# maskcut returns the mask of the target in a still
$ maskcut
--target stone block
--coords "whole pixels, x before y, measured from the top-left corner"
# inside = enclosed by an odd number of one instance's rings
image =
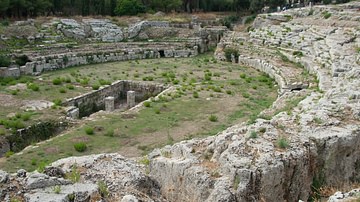
[[[127,94],[127,106],[130,108],[134,107],[136,105],[135,98],[135,91],[128,91]]]
[[[115,98],[110,96],[111,97],[106,97],[105,100],[105,111],[111,112],[114,111],[115,107],[114,102],[115,102]]]

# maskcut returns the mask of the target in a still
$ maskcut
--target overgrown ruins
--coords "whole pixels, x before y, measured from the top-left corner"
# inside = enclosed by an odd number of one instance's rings
[[[47,56],[37,55],[35,60],[16,70],[17,74],[38,72],[93,62],[119,61],[125,59],[138,59],[160,57],[184,57],[196,55],[207,49],[206,44],[215,43],[222,36],[216,48],[215,55],[219,60],[225,60],[225,49],[239,50],[238,63],[255,68],[270,75],[279,84],[279,96],[271,108],[262,112],[254,123],[235,125],[216,135],[202,139],[191,139],[156,149],[139,162],[125,158],[117,154],[102,154],[80,157],[72,157],[56,161],[46,168],[44,174],[26,172],[21,170],[16,174],[0,173],[0,200],[9,200],[10,195],[20,195],[28,201],[98,201],[105,195],[99,191],[99,181],[104,182],[109,190],[108,201],[287,201],[307,201],[323,186],[339,188],[360,182],[360,38],[360,2],[353,1],[347,4],[331,6],[319,6],[291,9],[284,12],[258,15],[250,28],[246,31],[228,31],[220,34],[216,31],[202,35],[198,38],[179,43],[156,43],[137,49],[141,45],[129,42],[108,45],[115,48],[106,52],[96,53],[102,47],[90,47],[89,53],[65,53],[53,56],[51,48]],[[80,24],[71,20],[62,20],[59,29],[66,29],[70,25],[77,28],[63,32],[79,38],[89,35],[84,31],[87,25],[94,30],[92,37],[107,41],[120,41],[127,37],[140,37],[149,38],[148,34],[139,31],[141,26],[153,26],[151,22],[144,22],[129,29],[127,34],[114,28],[112,32],[104,35],[96,28],[101,21],[84,21]],[[62,178],[73,169],[75,164],[80,169],[81,180],[78,184]],[[269,117],[275,111],[295,99],[303,100],[294,108]],[[345,196],[351,199],[358,199],[359,189],[351,194],[340,194],[330,197],[329,201],[342,201]],[[61,194],[53,193],[51,186],[63,186]],[[168,23],[162,22],[153,27],[169,27]],[[284,65],[284,60],[291,61],[292,65]],[[258,138],[251,138],[252,133],[258,134]],[[14,73],[1,73],[7,76]],[[58,50],[66,50],[63,46]]]

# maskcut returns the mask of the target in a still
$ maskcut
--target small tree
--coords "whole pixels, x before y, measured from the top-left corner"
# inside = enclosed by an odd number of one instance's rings
[[[118,15],[136,15],[139,13],[143,13],[145,12],[145,8],[144,5],[143,5],[136,0],[118,0],[117,3],[117,5],[115,9],[115,14]]]

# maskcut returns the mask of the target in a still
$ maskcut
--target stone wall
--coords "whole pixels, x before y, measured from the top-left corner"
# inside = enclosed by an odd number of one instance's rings
[[[115,102],[126,99],[127,93],[129,91],[135,91],[135,101],[138,102],[142,101],[159,93],[168,88],[164,85],[149,83],[132,81],[120,80],[122,81],[117,81],[108,86],[102,88],[98,90],[90,92],[74,98],[69,99],[62,105],[67,106],[75,106],[79,109],[80,117],[87,116],[97,111],[105,109],[105,98],[110,96],[115,98]]]
[[[193,47],[191,48],[176,49],[172,48],[150,48],[144,49],[140,48],[134,49],[125,49],[109,51],[105,51],[85,53],[75,53],[44,56],[36,58],[35,61],[29,62],[24,66],[17,68],[8,68],[4,67],[0,69],[0,77],[13,77],[23,75],[35,74],[39,74],[44,71],[48,71],[70,67],[82,65],[95,64],[100,63],[121,61],[141,59],[147,59],[164,57],[168,58],[173,57],[190,57],[195,56],[199,54],[198,50],[198,46],[195,42]]]

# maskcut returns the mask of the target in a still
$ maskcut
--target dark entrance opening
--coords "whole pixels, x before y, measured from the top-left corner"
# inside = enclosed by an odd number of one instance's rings
[[[165,57],[165,55],[164,50],[159,50],[159,53],[161,58]]]

